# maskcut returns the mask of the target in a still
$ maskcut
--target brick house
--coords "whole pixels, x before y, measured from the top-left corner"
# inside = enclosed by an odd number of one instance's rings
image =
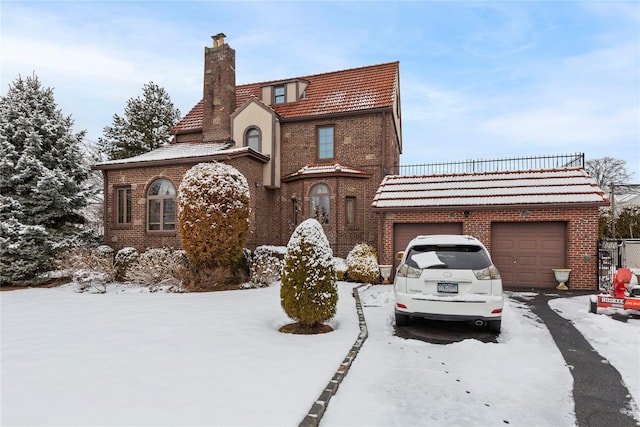
[[[569,288],[596,289],[597,282],[598,208],[609,204],[603,192],[581,167],[545,170],[527,170],[504,172],[464,173],[404,176],[391,174],[384,178],[371,206],[382,216],[379,249],[380,263],[398,265],[393,254],[403,250],[410,239],[419,234],[467,234],[475,236],[487,246],[506,286],[551,288],[557,285],[552,268],[571,268]]]
[[[382,179],[385,166],[398,166],[402,145],[399,75],[399,62],[394,62],[320,74],[251,84],[235,85],[235,52],[224,40],[224,33],[213,37],[213,48],[205,47],[203,97],[172,131],[174,137],[170,145],[135,157],[98,163],[93,168],[103,171],[105,243],[117,249],[130,246],[140,249],[162,246],[180,247],[180,238],[176,221],[176,193],[185,171],[199,162],[221,161],[235,167],[246,177],[250,187],[250,233],[247,245],[250,249],[262,244],[285,245],[296,226],[306,218],[315,217],[321,222],[336,256],[345,257],[355,244],[364,242],[377,246],[379,226],[371,202]]]

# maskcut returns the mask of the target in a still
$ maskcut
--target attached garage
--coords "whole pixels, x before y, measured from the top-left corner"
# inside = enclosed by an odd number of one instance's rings
[[[418,234],[467,234],[478,238],[487,246],[506,286],[539,289],[553,289],[557,285],[552,268],[568,268],[572,269],[567,286],[576,289],[597,289],[596,269],[599,207],[609,205],[603,192],[581,167],[561,169],[470,173],[413,176],[389,175],[385,177],[379,188],[372,204],[380,219],[378,250],[380,264],[396,264],[395,253],[405,248],[407,242]]]
[[[511,223],[491,223],[491,236],[492,256],[494,263],[500,272],[505,284],[513,286],[518,286],[547,288],[556,284],[552,269],[566,266],[566,222],[537,222],[523,223],[513,222]]]

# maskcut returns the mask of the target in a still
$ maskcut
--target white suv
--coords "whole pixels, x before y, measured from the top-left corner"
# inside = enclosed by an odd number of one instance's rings
[[[401,262],[396,272],[394,283],[396,325],[401,326],[406,325],[412,316],[438,320],[473,321],[479,325],[486,325],[491,332],[500,333],[503,304],[503,292],[500,274],[494,265],[486,248],[479,240],[471,236],[453,235],[428,235],[417,237],[410,242],[405,251],[397,254]]]

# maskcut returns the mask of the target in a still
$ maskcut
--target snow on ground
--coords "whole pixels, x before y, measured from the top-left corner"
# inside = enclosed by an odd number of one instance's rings
[[[394,336],[393,322],[393,294],[390,287],[375,286],[362,294],[365,317],[369,326],[369,337],[330,405],[321,425],[330,426],[360,425],[373,426],[495,426],[508,424],[518,426],[575,426],[572,391],[573,382],[571,374],[547,329],[524,304],[507,298],[503,316],[502,331],[497,343],[484,343],[477,340],[470,340],[444,345],[404,339]]]
[[[635,403],[635,418],[640,421],[640,317],[630,318],[626,323],[613,319],[611,316],[617,309],[605,308],[598,308],[598,314],[589,313],[589,295],[579,297],[554,299],[549,302],[550,307],[563,317],[571,321],[575,326],[601,356],[608,360],[611,365],[619,372]],[[632,310],[618,310],[618,314],[632,314]]]
[[[282,335],[277,328],[289,322],[279,304],[279,283],[263,289],[190,294],[148,293],[122,285],[109,287],[106,294],[76,293],[74,286],[1,292],[1,425],[124,425],[297,426],[347,354],[359,332],[352,291],[354,285],[340,281],[338,309],[332,333],[313,336]],[[523,303],[507,298],[502,333],[496,344],[470,340],[444,345],[404,339],[394,336],[392,287],[379,285],[363,290],[362,298],[369,336],[323,418],[321,426],[454,425],[575,426],[571,374],[545,327]],[[629,333],[637,333],[637,321],[622,324],[605,316],[585,314],[587,303],[573,297],[552,304],[566,316],[572,316],[577,326],[590,325],[598,332],[590,338],[612,347],[630,341]],[[630,364],[611,355],[611,364]]]
[[[290,322],[280,307],[278,286],[250,290],[184,294],[113,292],[102,294],[75,293],[70,287],[3,292],[1,296],[2,319],[1,364],[2,370],[1,425],[10,425],[88,425],[187,426],[191,425],[226,426],[297,425],[333,375],[357,337],[359,330],[350,284],[340,283],[337,315],[332,324],[335,332],[316,336],[289,335],[278,332],[278,327]]]

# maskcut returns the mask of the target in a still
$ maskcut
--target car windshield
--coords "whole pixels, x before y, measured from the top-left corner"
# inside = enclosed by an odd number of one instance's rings
[[[489,256],[481,246],[471,245],[419,245],[410,248],[406,260],[406,264],[412,267],[421,269],[428,268],[444,268],[470,270],[479,270],[490,266],[491,262]]]

